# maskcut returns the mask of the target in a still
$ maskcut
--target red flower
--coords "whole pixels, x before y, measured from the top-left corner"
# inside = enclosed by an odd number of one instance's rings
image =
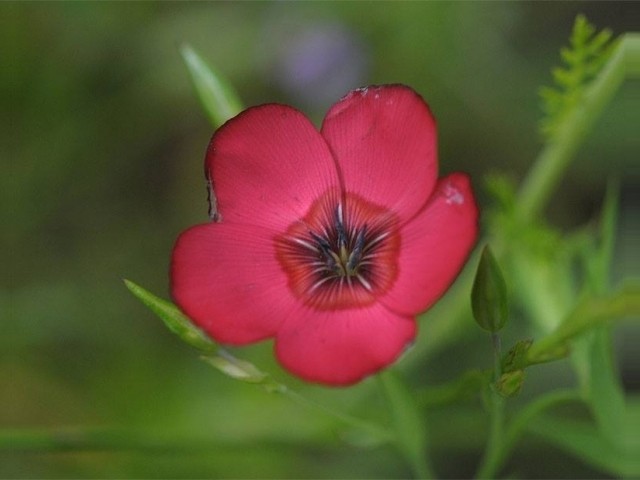
[[[240,345],[275,337],[275,354],[285,368],[306,380],[335,385],[352,384],[393,362],[416,335],[415,316],[430,307],[447,289],[463,265],[476,239],[478,213],[468,177],[458,172],[437,180],[436,124],[425,102],[412,90],[399,84],[354,90],[330,109],[319,133],[305,116],[289,106],[269,104],[247,109],[215,132],[206,154],[206,175],[212,179],[219,211],[215,222],[193,227],[178,237],[171,264],[172,294],[177,304],[191,319],[221,343]]]

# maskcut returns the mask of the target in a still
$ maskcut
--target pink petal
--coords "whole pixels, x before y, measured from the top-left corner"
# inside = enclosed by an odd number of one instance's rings
[[[211,223],[193,227],[181,234],[174,247],[171,266],[171,291],[176,303],[194,322],[205,330],[218,342],[232,344],[244,344],[254,342],[274,335],[282,320],[294,308],[296,301],[287,287],[287,278],[275,257],[273,241],[265,231],[259,227],[221,223]]]
[[[347,385],[355,383],[367,376],[376,372],[396,360],[406,347],[415,337],[416,325],[414,320],[391,312],[379,304],[375,304],[368,307],[344,310],[322,311],[306,308],[294,318],[290,318],[282,327],[276,337],[275,350],[278,358],[285,368],[306,380],[332,385]]]
[[[326,143],[320,134],[303,114],[288,106],[269,104],[248,109],[222,126],[213,136],[206,155],[206,170],[212,180],[222,221],[260,225],[283,229],[296,220],[303,217],[313,200],[332,187],[338,186],[338,176],[335,163]]]
[[[426,207],[410,222],[401,229],[401,243],[397,279],[389,291],[379,300],[389,308],[407,315],[414,315],[425,310],[433,304],[442,296],[461,270],[476,241],[478,230],[478,212],[469,179],[465,174],[455,173],[439,180],[433,195]]]
[[[393,210],[404,220],[411,218],[428,200],[437,179],[437,142],[435,121],[428,107],[419,95],[409,88],[401,85],[362,88],[353,91],[332,107],[324,120],[321,131],[331,148],[342,172],[346,192],[357,193],[368,200]]]

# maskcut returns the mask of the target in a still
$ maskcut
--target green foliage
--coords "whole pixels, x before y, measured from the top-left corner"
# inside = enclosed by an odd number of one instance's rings
[[[560,325],[550,334],[532,345],[527,354],[528,360],[532,363],[537,363],[546,359],[550,352],[555,352],[558,348],[562,348],[568,341],[589,330],[597,327],[609,325],[613,321],[635,316],[640,316],[640,284],[629,283],[617,291],[602,297],[589,296],[578,304]]]
[[[585,16],[578,15],[574,24],[569,46],[561,49],[560,53],[565,66],[552,69],[555,87],[544,87],[540,89],[540,95],[543,102],[544,117],[541,122],[541,131],[548,138],[553,137],[564,120],[566,115],[574,109],[582,100],[585,90],[589,83],[600,71],[607,60],[615,43],[611,42],[612,32],[607,29],[597,32],[595,27],[588,22]]]
[[[234,89],[225,78],[208,65],[192,47],[186,44],[181,47],[181,53],[202,106],[212,126],[216,129],[231,118],[237,115],[242,109],[242,103]]]
[[[127,288],[146,306],[162,320],[169,330],[173,332],[185,342],[195,348],[204,352],[212,352],[218,349],[217,345],[201,330],[194,325],[175,305],[152,294],[132,281],[124,279]]]
[[[243,106],[214,84],[223,75],[253,103],[278,100],[300,107],[317,121],[333,98],[320,100],[316,86],[300,93],[315,99],[296,98],[274,75],[299,41],[288,26],[311,32],[329,22],[358,37],[371,61],[365,78],[380,82],[392,77],[422,92],[439,120],[444,170],[462,169],[471,172],[474,184],[502,158],[509,174],[496,176],[491,187],[499,206],[495,221],[482,201],[485,236],[508,279],[514,315],[504,337],[514,341],[522,335],[543,344],[587,298],[611,299],[637,253],[627,245],[636,237],[625,218],[616,228],[616,188],[609,190],[601,221],[580,227],[580,240],[568,229],[599,200],[592,194],[603,180],[603,162],[583,162],[569,189],[552,198],[586,138],[594,151],[634,159],[633,141],[611,142],[633,129],[630,103],[610,101],[624,81],[640,74],[640,33],[623,33],[604,67],[572,97],[558,84],[556,123],[531,172],[525,172],[534,153],[526,99],[535,87],[530,69],[546,68],[538,34],[549,31],[544,19],[567,13],[567,3],[477,5],[473,2],[416,2],[392,9],[380,4],[303,2],[288,4],[194,2],[161,9],[147,3],[8,5],[3,9],[9,61],[0,78],[10,118],[3,143],[8,164],[3,200],[8,219],[4,287],[0,292],[0,310],[9,314],[0,367],[0,407],[5,414],[0,436],[1,478],[158,477],[407,477],[408,469],[388,448],[397,437],[421,441],[410,421],[398,422],[393,439],[384,428],[330,412],[331,404],[369,419],[386,418],[372,379],[346,390],[296,384],[303,397],[273,380],[248,384],[230,378],[258,380],[273,360],[268,344],[247,349],[254,366],[212,346],[204,360],[226,374],[210,370],[165,335],[113,279],[129,271],[163,291],[168,253],[177,232],[190,224],[199,195],[190,179],[210,129],[192,101],[197,94],[212,126],[219,126]],[[530,368],[523,343],[510,363],[503,358],[503,375],[522,367],[528,376],[518,401],[506,400],[504,435],[481,477],[538,477],[638,477],[640,403],[622,389],[611,348],[611,320],[606,315],[545,351],[547,361],[570,356],[559,369],[553,364]],[[474,273],[468,267],[452,290],[420,320],[420,337],[397,365],[419,398],[416,423],[426,410],[427,452],[435,455],[438,477],[470,477],[487,432],[486,413],[478,399],[495,379],[475,355],[487,340],[471,323],[468,300]],[[633,1],[612,10],[604,3],[589,9],[594,20],[619,25]],[[176,306],[134,287],[157,314],[182,318]],[[631,336],[620,335],[624,352],[617,359],[624,368],[638,362]],[[540,463],[519,440],[533,433],[541,457],[553,449],[553,459]],[[605,108],[610,121],[602,126],[619,136],[591,135]],[[486,22],[486,15],[506,18],[527,16],[527,23]],[[523,66],[513,40],[534,54]],[[545,208],[554,209],[555,230],[541,216]],[[182,48],[177,56],[175,43],[186,40],[197,49]],[[584,462],[565,464],[567,454]],[[554,415],[557,404],[570,406]],[[612,257],[619,268],[610,272]]]
[[[133,282],[125,279],[125,286],[146,306],[164,322],[165,326],[187,344],[204,353],[202,359],[222,373],[233,379],[248,383],[260,384],[269,391],[278,391],[284,389],[284,386],[272,381],[268,374],[261,371],[253,364],[235,357],[215,343],[173,304],[154,295]]]

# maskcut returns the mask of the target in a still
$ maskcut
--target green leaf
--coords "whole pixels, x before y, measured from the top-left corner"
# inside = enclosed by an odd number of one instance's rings
[[[198,328],[172,303],[162,299],[152,294],[133,282],[125,279],[124,282],[126,286],[130,291],[135,296],[164,322],[166,326],[186,343],[204,352],[211,352],[217,350],[217,346],[203,331]]]
[[[584,339],[588,344],[586,356],[588,363],[588,390],[587,395],[600,432],[610,443],[620,443],[620,436],[625,427],[625,397],[624,390],[619,377],[612,351],[612,345],[611,332],[604,328],[599,328],[590,336]]]
[[[615,240],[617,224],[619,198],[620,190],[618,182],[613,180],[608,183],[603,205],[603,209],[601,221],[601,232],[600,230],[601,241],[600,250],[596,256],[597,260],[597,268],[596,272],[598,284],[598,293],[606,291],[608,287],[612,259],[615,246]]]
[[[486,245],[482,252],[471,294],[472,309],[475,320],[480,327],[490,332],[494,333],[502,329],[508,318],[508,308],[507,287],[501,270],[488,245]]]
[[[528,363],[539,363],[552,352],[564,346],[570,340],[590,329],[598,326],[605,325],[615,320],[634,315],[640,315],[640,284],[629,284],[612,294],[605,296],[587,298],[580,303],[551,334],[534,343],[528,351],[527,359]]]
[[[188,69],[191,79],[203,108],[213,127],[217,128],[231,118],[235,116],[243,110],[242,103],[235,91],[227,81],[207,64],[196,52],[190,45],[186,44],[181,47],[180,51],[183,59]]]

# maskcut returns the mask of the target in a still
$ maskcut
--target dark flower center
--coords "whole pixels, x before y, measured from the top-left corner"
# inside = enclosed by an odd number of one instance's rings
[[[306,216],[288,228],[287,232],[276,239],[276,250],[278,259],[289,277],[289,287],[306,303],[321,309],[349,308],[369,304],[390,287],[397,273],[397,257],[399,246],[399,236],[396,217],[387,210],[354,195],[349,195],[339,198],[335,192],[328,192],[316,201]]]

